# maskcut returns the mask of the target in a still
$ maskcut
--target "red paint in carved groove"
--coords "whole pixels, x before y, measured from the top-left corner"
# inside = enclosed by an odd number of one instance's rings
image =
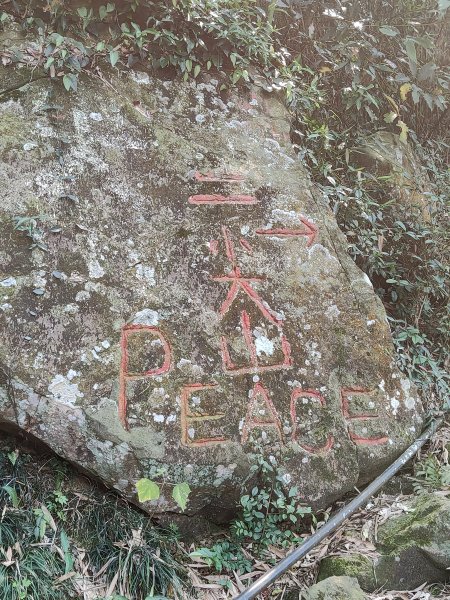
[[[195,180],[202,182],[207,182],[230,183],[237,183],[245,181],[245,177],[239,174],[225,173],[217,175],[212,172],[208,172],[203,174],[198,171],[196,171],[194,175]]]
[[[318,232],[318,227],[313,223],[302,217],[300,217],[300,220],[304,226],[305,226],[306,230],[302,230],[286,228],[258,229],[256,232],[259,235],[267,235],[277,237],[294,237],[303,236],[308,238],[307,246],[310,247],[314,242]]]
[[[234,275],[212,277],[213,281],[226,282],[233,282],[225,300],[222,305],[219,312],[222,317],[227,313],[231,305],[234,301],[240,289],[242,289],[257,306],[266,318],[279,327],[282,321],[269,309],[264,306],[263,301],[257,293],[251,286],[249,282],[253,282],[261,280],[261,277],[241,277],[239,268],[233,268]]]
[[[136,325],[125,325],[122,329],[120,344],[121,348],[121,360],[119,376],[119,385],[118,408],[119,419],[124,429],[128,430],[129,426],[127,420],[127,406],[126,385],[127,381],[155,377],[169,371],[172,364],[172,353],[169,342],[165,338],[159,328],[152,326],[138,324]],[[128,373],[128,337],[133,334],[138,334],[144,331],[151,331],[159,338],[162,344],[164,352],[164,360],[162,366],[155,369],[150,369],[141,373]]]
[[[226,253],[228,258],[232,264],[235,267],[236,259],[234,250],[234,246],[230,236],[229,231],[224,225],[222,229],[223,236],[225,241]]]
[[[258,364],[256,348],[253,342],[253,338],[250,325],[250,319],[248,314],[244,309],[241,314],[241,321],[242,329],[246,345],[249,351],[250,355],[250,361],[252,367],[256,367]]]
[[[292,423],[293,425],[292,440],[296,441],[298,436],[297,434],[297,430],[296,399],[304,397],[311,397],[317,400],[323,408],[326,403],[323,396],[319,392],[310,389],[304,390],[301,388],[295,388],[291,395],[290,411]],[[326,443],[320,447],[315,447],[304,444],[299,444],[301,448],[311,453],[316,454],[324,453],[330,450],[334,444],[334,437],[329,433]]]
[[[349,401],[348,397],[355,394],[359,394],[370,395],[374,393],[374,390],[369,390],[359,387],[350,387],[348,388],[342,388],[340,393],[341,399],[342,413],[345,419],[352,421],[362,421],[364,420],[378,418],[378,413],[352,415],[350,412]],[[378,436],[380,437],[369,438],[361,437],[348,429],[349,436],[355,445],[380,445],[387,442],[389,438]]]
[[[342,388],[340,393],[341,399],[342,412],[345,418],[351,420],[364,420],[374,418],[378,418],[378,414],[374,413],[353,415],[350,413],[349,402],[349,396],[359,394],[370,395],[374,393],[374,391],[367,390],[366,388],[356,387],[352,387],[350,388]]]
[[[206,384],[196,383],[194,384],[189,384],[182,387],[181,396],[181,443],[186,446],[191,447],[202,447],[214,445],[228,441],[227,438],[219,436],[214,438],[204,438],[193,441],[189,439],[188,430],[189,424],[197,421],[217,420],[224,417],[224,413],[218,413],[214,415],[209,415],[195,416],[190,413],[189,406],[189,399],[192,394],[197,391],[212,389],[216,388],[218,384]]]
[[[370,446],[383,444],[387,442],[389,438],[388,437],[368,438],[361,437],[351,432],[349,432],[350,437],[353,442],[357,445],[366,445]]]
[[[218,254],[218,240],[211,240],[209,243],[209,249],[211,253],[215,256]]]
[[[275,427],[281,441],[283,442],[281,423],[277,412],[272,402],[266,389],[259,381],[254,387],[251,394],[251,398],[248,407],[247,414],[244,421],[243,429],[240,443],[245,444],[248,440],[249,435],[251,430],[257,427]],[[256,419],[252,417],[252,413],[255,407],[258,396],[261,396],[272,420],[268,420]]]
[[[187,201],[191,204],[202,205],[224,205],[228,204],[235,205],[251,205],[258,204],[260,201],[255,196],[240,194],[226,196],[218,194],[203,194],[199,195],[194,195],[189,197]]]
[[[250,254],[252,255],[253,253],[253,249],[251,245],[244,239],[241,238],[240,240],[240,244],[242,248]]]

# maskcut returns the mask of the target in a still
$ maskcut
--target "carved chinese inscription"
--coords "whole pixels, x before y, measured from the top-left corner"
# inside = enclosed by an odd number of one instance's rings
[[[328,418],[331,410],[330,399],[316,389],[303,388],[298,385],[289,391],[282,383],[277,385],[277,411],[268,382],[260,378],[304,366],[295,362],[291,345],[284,331],[285,315],[276,311],[265,299],[261,289],[267,281],[266,277],[242,266],[243,253],[254,257],[254,247],[249,241],[232,233],[229,226],[221,224],[219,236],[207,243],[210,253],[214,259],[223,257],[228,266],[218,273],[212,267],[208,274],[211,285],[227,286],[216,307],[220,329],[218,343],[222,376],[243,382],[246,398],[245,414],[236,415],[236,423],[240,423],[240,443],[247,444],[254,429],[269,434],[280,444],[293,443],[310,455],[323,455],[331,451],[336,443],[333,435],[319,427],[317,435],[311,431],[312,422],[319,423]],[[168,373],[175,362],[169,340],[157,327],[145,325],[127,325],[122,329],[121,344],[122,353],[119,380],[119,418],[124,428],[128,429],[127,411],[129,388],[134,382],[151,381]],[[181,382],[176,398],[180,406],[180,441],[183,447],[194,449],[229,443],[232,439],[223,434],[222,427],[226,413],[222,408],[225,389],[215,381],[203,382],[195,381]],[[346,430],[349,440],[356,446],[372,446],[386,443],[389,439],[375,430],[378,414],[374,411],[377,391],[354,386],[341,388],[334,405],[339,407],[343,426]],[[308,248],[314,244],[319,232],[317,225],[304,216],[298,216],[298,227],[261,227],[254,230],[254,235],[269,238],[294,238],[305,239]],[[235,193],[229,194],[195,194],[188,198],[188,205],[219,207],[223,205],[254,205],[261,202],[255,195]],[[209,172],[204,174],[196,172],[193,177],[197,182],[240,185],[246,179],[239,174]],[[261,331],[270,332],[271,338],[264,336],[264,342],[272,350],[268,353],[261,352]],[[290,426],[286,428],[286,414],[290,419]]]

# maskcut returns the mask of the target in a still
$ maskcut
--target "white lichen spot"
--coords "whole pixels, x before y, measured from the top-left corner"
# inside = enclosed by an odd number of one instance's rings
[[[9,277],[5,279],[4,278],[1,282],[0,280],[0,287],[12,287],[17,285],[17,282],[15,278],[13,277]]]
[[[108,349],[110,346],[110,342],[108,340],[104,340],[101,342],[101,346],[105,349]]]
[[[70,381],[75,377],[79,376],[79,373],[72,369],[70,369],[67,374],[67,379]]]
[[[155,286],[156,283],[155,278],[155,271],[154,267],[145,265],[141,263],[136,266],[136,276],[138,280],[144,281],[151,286]]]
[[[76,293],[75,300],[77,302],[81,302],[86,300],[90,298],[91,295],[90,292],[89,292],[85,290],[82,290]]]
[[[338,308],[334,303],[333,305],[329,306],[325,312],[325,316],[329,319],[333,319],[338,317],[341,311]]]
[[[159,423],[163,423],[165,419],[164,415],[162,414],[153,413],[153,418],[155,422]]]
[[[102,277],[106,274],[104,270],[97,259],[92,259],[88,264],[88,268],[89,276],[94,279],[97,279]]]
[[[394,416],[397,414],[398,408],[400,405],[400,403],[395,397],[390,400],[391,408],[392,406]]]
[[[136,71],[131,70],[130,74],[131,78],[137,83],[141,85],[151,84],[150,83],[150,79],[148,73]]]
[[[257,355],[260,356],[264,354],[267,356],[272,356],[274,352],[274,343],[268,338],[257,330],[254,331],[255,339],[255,347]]]
[[[376,320],[367,320],[367,326],[370,327],[376,323]]]
[[[89,117],[90,119],[98,122],[103,120],[103,116],[100,113],[92,112],[89,115]]]
[[[246,225],[241,227],[241,231],[240,229],[242,235],[246,235],[248,234],[250,229],[248,225]]]
[[[136,313],[132,321],[133,324],[136,324],[153,326],[157,325],[159,321],[159,316],[158,312],[148,308],[146,308]]]
[[[85,395],[78,389],[78,385],[70,382],[67,378],[62,375],[58,374],[53,379],[49,385],[48,390],[56,401],[73,406],[77,400],[77,398],[81,398]]]
[[[401,386],[404,393],[404,403],[406,408],[410,410],[414,409],[416,404],[416,399],[411,393],[411,383],[408,379],[404,378],[400,380]]]

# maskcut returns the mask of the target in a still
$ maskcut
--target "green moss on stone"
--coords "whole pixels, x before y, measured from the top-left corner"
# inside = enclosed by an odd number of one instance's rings
[[[357,579],[362,588],[367,590],[376,588],[376,582],[373,562],[369,557],[362,555],[350,554],[337,557],[333,557],[325,558],[321,563],[319,577],[320,581],[333,576],[344,576],[353,577]]]
[[[438,524],[444,522],[436,516],[445,509],[444,504],[450,504],[444,498],[434,495],[428,495],[419,496],[412,506],[413,511],[394,519],[389,520],[380,527],[378,534],[378,539],[381,550],[387,554],[398,553],[403,550],[412,546],[416,546],[423,547],[437,541],[436,535],[439,533],[440,525]]]
[[[361,589],[356,579],[345,576],[334,576],[323,580],[309,588],[304,595],[305,600],[366,600],[367,597]]]

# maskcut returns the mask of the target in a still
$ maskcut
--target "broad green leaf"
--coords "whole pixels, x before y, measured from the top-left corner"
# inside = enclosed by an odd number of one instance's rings
[[[174,486],[172,494],[173,498],[183,512],[186,508],[187,503],[191,490],[189,486],[185,481]]]
[[[80,17],[82,17],[82,18],[87,16],[88,12],[86,7],[81,7],[77,9],[77,11]]]
[[[17,493],[15,489],[8,485],[4,485],[1,489],[5,490],[5,491],[8,495],[14,508],[18,508],[19,506],[19,499]]]
[[[438,9],[440,13],[445,13],[445,12],[450,6],[450,0],[438,0]]]
[[[417,59],[416,48],[414,39],[408,37],[405,41],[405,49],[409,59],[415,65],[417,65]]]
[[[136,489],[138,494],[138,498],[140,502],[144,502],[148,501],[157,500],[160,496],[160,489],[158,485],[154,482],[146,478],[141,478],[136,484]]]
[[[99,16],[102,21],[107,15],[107,10],[106,6],[102,5],[99,8]]]
[[[19,452],[17,451],[13,451],[7,454],[8,458],[13,466],[16,464],[17,459],[19,455]]]
[[[194,78],[196,78],[200,72],[201,68],[200,65],[196,65],[194,69]]]
[[[399,34],[399,30],[397,28],[393,27],[385,26],[383,26],[379,28],[379,31],[385,35],[393,37],[398,35]]]
[[[70,76],[66,74],[63,78],[63,83],[66,90],[68,91],[71,89],[72,85],[72,80]]]
[[[119,57],[119,52],[116,50],[111,50],[109,54],[110,62],[113,67],[115,66],[118,61]]]

